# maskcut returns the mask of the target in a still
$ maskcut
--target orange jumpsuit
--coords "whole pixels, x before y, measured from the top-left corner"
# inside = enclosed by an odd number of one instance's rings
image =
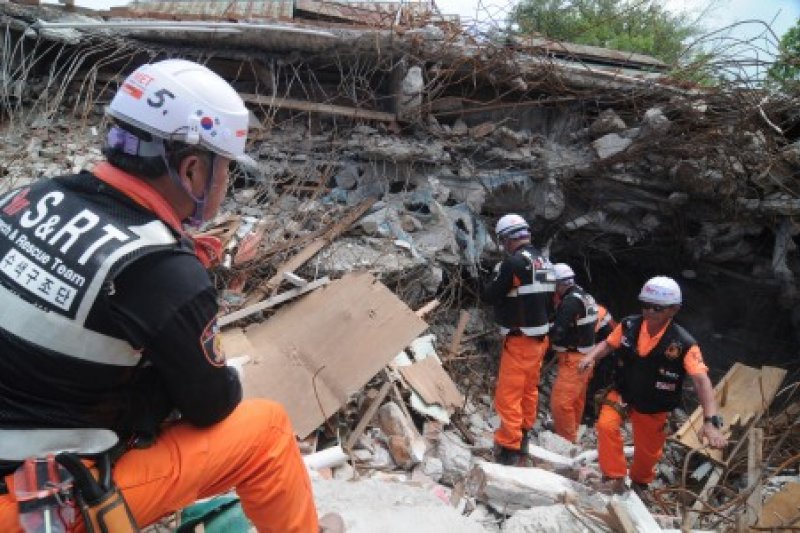
[[[281,405],[267,400],[248,400],[241,402],[227,418],[208,428],[197,428],[185,423],[179,423],[167,428],[150,448],[130,450],[121,457],[114,467],[113,478],[122,491],[136,521],[142,527],[192,503],[196,500],[220,494],[235,488],[247,516],[260,532],[275,532],[318,533],[317,517],[307,470],[303,463],[288,416]],[[13,496],[13,476],[7,476],[10,494],[0,497],[0,531],[4,533],[21,533],[16,502]],[[79,520],[76,531],[84,530]]]
[[[524,335],[507,335],[504,340],[497,385],[495,395],[495,408],[500,418],[501,424],[495,433],[494,439],[497,444],[507,449],[520,450],[523,431],[531,429],[536,421],[537,411],[539,377],[543,359],[549,343],[546,338],[529,337]]]
[[[555,432],[567,440],[574,443],[577,439],[577,431],[583,415],[586,398],[586,392],[591,372],[578,372],[578,365],[584,354],[576,351],[566,351],[557,354],[558,362],[557,376],[552,391],[550,401],[551,412],[553,419]]]
[[[633,430],[634,455],[630,470],[630,477],[633,482],[645,484],[652,482],[655,477],[655,466],[661,458],[666,437],[666,426],[667,412],[648,414],[638,412],[629,406],[629,414]],[[611,406],[603,404],[596,426],[598,442],[599,463],[604,476],[611,478],[623,478],[627,472],[627,464],[624,454],[621,428],[624,421],[622,416]],[[693,345],[688,351],[684,359],[684,367],[688,375],[704,374],[708,370],[704,363],[698,345]],[[669,323],[654,336],[650,336],[645,325],[642,325],[637,342],[637,351],[643,358],[657,345],[669,325]],[[618,324],[605,341],[614,349],[620,348],[622,339],[622,326]],[[611,391],[606,399],[612,402],[621,402],[621,395],[616,391]]]

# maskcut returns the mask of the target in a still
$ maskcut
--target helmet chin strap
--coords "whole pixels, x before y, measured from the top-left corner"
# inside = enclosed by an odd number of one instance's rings
[[[216,154],[212,152],[210,161],[211,169],[210,177],[206,182],[202,196],[198,198],[193,193],[184,183],[180,178],[177,171],[170,165],[166,156],[166,150],[164,142],[162,141],[160,153],[161,157],[165,164],[168,173],[171,179],[188,194],[194,203],[194,210],[192,215],[188,219],[188,225],[196,230],[206,221],[204,217],[204,211],[211,188],[217,178],[216,173]]]

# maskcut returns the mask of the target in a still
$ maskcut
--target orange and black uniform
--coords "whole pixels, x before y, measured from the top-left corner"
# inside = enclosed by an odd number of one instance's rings
[[[551,395],[550,404],[556,433],[571,442],[575,442],[583,413],[589,374],[578,370],[578,365],[581,359],[595,344],[595,331],[598,323],[599,307],[592,296],[577,285],[571,285],[561,296],[550,334],[551,344],[558,356],[558,371]]]
[[[172,208],[145,182],[102,163],[92,172],[54,178],[0,196],[0,439],[5,429],[104,428],[114,430],[129,447],[114,467],[114,477],[139,525],[146,525],[194,501],[236,488],[246,512],[260,531],[316,532],[316,516],[308,477],[283,407],[268,401],[241,401],[242,388],[234,369],[228,368],[218,347],[217,294],[189,239],[182,231]],[[0,531],[19,531],[16,501],[13,496],[13,463],[0,463],[0,475],[5,476],[10,493],[0,495]],[[181,423],[162,425],[172,411],[180,413]]]
[[[555,281],[552,265],[532,245],[525,245],[517,250],[498,265],[495,275],[483,292],[484,299],[494,305],[495,317],[504,339],[495,398],[495,407],[502,423],[494,437],[497,444],[506,449],[517,450],[521,447],[523,432],[533,427],[536,420],[537,409],[539,376],[543,358],[548,346],[547,334],[549,330],[548,318],[552,309],[552,296],[555,289]]]
[[[655,466],[662,456],[664,443],[666,439],[666,419],[669,412],[680,404],[684,376],[702,374],[708,372],[697,343],[685,329],[671,321],[663,329],[652,336],[648,332],[641,315],[624,318],[605,341],[619,352],[617,375],[618,381],[616,390],[612,390],[606,398],[607,402],[621,406],[627,406],[633,429],[634,455],[630,470],[631,481],[646,484],[655,479]],[[627,466],[623,450],[623,440],[621,435],[622,413],[606,403],[602,408],[596,426],[600,467],[604,475],[611,478],[621,478],[626,475]]]

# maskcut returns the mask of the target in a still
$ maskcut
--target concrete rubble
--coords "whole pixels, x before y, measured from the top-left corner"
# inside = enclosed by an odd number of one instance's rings
[[[307,280],[369,270],[413,310],[435,299],[440,304],[427,318],[431,334],[419,338],[315,432],[311,452],[335,445],[357,426],[372,401],[382,402],[348,452],[349,462],[312,475],[320,513],[335,510],[343,514],[349,531],[611,531],[615,527],[606,510],[611,500],[598,490],[600,476],[593,428],[585,428],[576,446],[551,433],[548,400],[554,369],[543,372],[531,469],[491,464],[492,433],[499,423],[491,403],[500,347],[489,311],[479,301],[480,286],[501,256],[491,234],[498,216],[516,211],[533,223],[535,241],[551,258],[571,263],[592,292],[619,317],[636,311],[635,290],[649,274],[676,272],[689,303],[681,314],[699,340],[715,381],[736,357],[754,364],[788,364],[800,342],[800,295],[797,290],[800,198],[800,142],[790,102],[774,98],[762,108],[760,95],[738,91],[686,89],[628,66],[623,74],[551,61],[535,48],[510,48],[479,42],[451,24],[408,26],[400,33],[376,23],[248,22],[226,41],[209,31],[198,43],[196,26],[187,24],[169,31],[136,14],[143,27],[113,28],[114,16],[66,15],[62,8],[0,3],[6,40],[0,77],[0,189],[87,168],[102,158],[103,108],[122,76],[149,51],[206,59],[244,94],[252,112],[251,146],[258,168],[236,168],[222,216],[206,230],[230,220],[237,226],[227,243],[225,262],[215,272],[226,310],[238,310],[264,281],[279,275],[271,293],[289,285],[277,271],[368,198],[375,200],[370,209],[291,271]],[[681,528],[682,491],[699,493],[715,468],[670,442],[651,499],[641,504],[660,530]],[[460,410],[427,403],[399,377],[398,368],[434,356],[466,398]],[[771,466],[781,465],[800,444],[796,421],[777,417],[764,420],[776,441]],[[743,507],[738,499],[712,492],[704,498],[720,512],[706,514],[696,527],[724,528]],[[40,56],[34,44],[50,43],[76,65],[67,72],[32,67]],[[796,461],[770,473],[765,498],[798,479]],[[728,494],[746,487],[746,471],[731,468]],[[796,401],[796,387],[779,397],[781,409]],[[460,311],[470,312],[463,332],[456,334]],[[241,322],[249,323],[270,317],[267,309]],[[236,256],[250,237],[256,241],[247,254]],[[780,135],[757,111],[783,126]],[[393,387],[381,398],[377,393],[389,379]],[[97,49],[118,59],[101,62]]]

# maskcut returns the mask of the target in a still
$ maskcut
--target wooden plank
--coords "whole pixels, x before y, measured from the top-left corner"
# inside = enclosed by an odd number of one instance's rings
[[[444,359],[448,359],[459,355],[462,338],[470,317],[470,313],[465,310],[461,310],[456,328],[453,337],[452,337],[448,353]]]
[[[747,505],[745,515],[745,531],[749,530],[749,526],[757,523],[762,511],[762,485],[763,455],[763,429],[759,428],[754,428],[749,435],[748,460],[748,489],[751,493],[747,500]]]
[[[233,327],[225,330],[220,333],[220,341],[224,355],[228,359],[247,355],[252,357],[255,349],[247,338],[242,328]]]
[[[464,402],[464,398],[453,381],[434,357],[428,357],[411,365],[398,367],[398,369],[409,386],[415,390],[427,404],[437,404],[449,410],[462,408]]]
[[[356,221],[363,216],[376,200],[375,198],[366,198],[344,216],[333,226],[321,236],[317,237],[301,251],[278,268],[276,274],[253,290],[245,301],[246,306],[256,303],[275,290],[283,280],[285,272],[292,272],[312,258],[323,248],[345,231]]]
[[[786,370],[766,366],[759,369],[747,366],[736,362],[714,389],[715,397],[719,413],[725,420],[724,432],[728,432],[736,417],[742,422],[746,421],[747,428],[752,428],[772,402],[786,374]],[[712,449],[701,441],[703,419],[702,408],[698,407],[671,439],[706,456],[719,464],[726,465],[745,441],[740,438],[739,443],[725,450]]]
[[[420,308],[415,311],[415,313],[418,317],[423,318],[435,309],[440,305],[440,301],[438,299],[434,299],[424,305]]]
[[[374,399],[351,434],[349,436],[343,447],[345,451],[349,453],[366,427],[372,419],[393,385],[393,381],[386,381],[383,385]]]
[[[252,356],[256,362],[246,367],[243,396],[272,398],[286,407],[298,436],[304,437],[331,416],[412,341],[427,328],[427,324],[413,313],[399,298],[367,272],[349,274],[281,309],[267,321],[247,327],[246,335],[257,351]]]
[[[790,482],[785,485],[779,492],[771,496],[764,504],[757,527],[762,528],[774,528],[779,529],[796,523],[800,518],[800,483]]]
[[[262,302],[257,303],[223,316],[218,319],[218,325],[222,327],[253,314],[275,306],[301,295],[312,291],[330,283],[330,279],[326,276],[317,280],[310,282],[303,286],[288,290],[276,296]]]
[[[266,96],[254,94],[241,94],[242,99],[246,102],[263,106],[274,107],[312,113],[316,113],[348,117],[350,118],[386,122],[392,122],[397,120],[397,115],[393,113],[336,105],[270,96]]]

